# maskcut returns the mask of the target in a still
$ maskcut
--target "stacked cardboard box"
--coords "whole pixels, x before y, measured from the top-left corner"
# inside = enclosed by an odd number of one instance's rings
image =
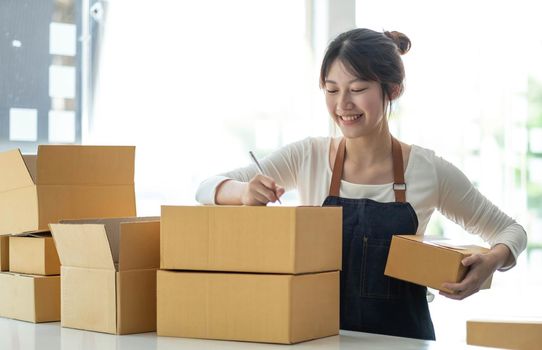
[[[37,232],[9,236],[9,244],[11,252],[9,256],[9,272],[0,273],[0,316],[32,322],[41,322],[58,321],[60,317],[60,264],[54,244],[49,232]]]
[[[62,281],[61,296],[61,323],[63,327],[83,329],[115,334],[128,334],[154,331],[156,327],[156,271],[159,266],[159,249],[160,227],[159,218],[130,218],[83,220],[72,220],[50,225],[60,257]]]
[[[228,206],[163,206],[161,216],[160,249],[160,268],[157,280],[157,334],[163,336],[172,336],[277,343],[292,343],[339,334],[339,272],[341,265],[342,210],[338,207],[250,207]]]
[[[56,321],[60,320],[60,272],[58,256],[48,229],[48,224],[71,218],[135,216],[135,196],[133,179],[135,151],[134,147],[76,146],[39,146],[37,155],[23,156],[18,149],[0,153],[0,238],[0,267],[2,271],[10,271],[0,273],[0,316],[35,322]]]
[[[444,282],[458,283],[462,280],[468,271],[467,267],[463,266],[461,262],[464,258],[476,253],[483,254],[489,252],[487,248],[474,245],[456,243],[443,237],[411,235],[395,235],[392,239],[384,274],[388,276],[425,286],[447,292],[453,292],[441,286]],[[492,277],[491,275],[480,288],[485,289],[490,288]]]

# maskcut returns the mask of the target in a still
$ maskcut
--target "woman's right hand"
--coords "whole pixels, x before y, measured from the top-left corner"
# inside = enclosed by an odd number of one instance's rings
[[[241,200],[242,204],[255,206],[260,205],[265,205],[270,202],[274,202],[283,195],[285,191],[283,187],[277,185],[272,178],[264,175],[258,174],[251,179],[246,185],[241,196]]]

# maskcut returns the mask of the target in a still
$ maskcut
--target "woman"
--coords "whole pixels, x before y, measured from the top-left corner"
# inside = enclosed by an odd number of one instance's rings
[[[323,60],[319,82],[324,90],[328,112],[343,134],[342,138],[309,138],[286,146],[260,161],[265,175],[259,175],[255,167],[242,168],[206,180],[200,186],[196,196],[199,203],[261,205],[276,201],[286,190],[297,188],[303,205],[339,205],[343,207],[343,268],[341,272],[341,328],[351,330],[425,339],[436,339],[426,299],[426,288],[384,276],[383,273],[392,234],[423,234],[432,213],[436,209],[471,233],[479,234],[493,248],[486,254],[478,254],[464,259],[462,263],[471,268],[461,283],[445,283],[445,287],[455,293],[439,293],[453,299],[462,299],[476,293],[484,281],[495,271],[510,269],[526,245],[526,234],[522,227],[486,199],[458,169],[429,150],[397,141],[390,133],[387,118],[391,105],[403,92],[404,67],[400,56],[410,49],[410,39],[400,32],[377,32],[367,29],[356,29],[341,34],[330,43]]]

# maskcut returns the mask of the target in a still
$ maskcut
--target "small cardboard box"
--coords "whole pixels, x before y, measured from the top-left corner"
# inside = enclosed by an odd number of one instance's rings
[[[159,218],[117,218],[107,219],[63,221],[59,224],[50,225],[60,258],[62,282],[61,295],[61,323],[63,327],[82,329],[114,334],[128,334],[154,331],[156,327],[156,271],[159,265]]]
[[[9,257],[9,270],[12,272],[39,275],[60,275],[60,263],[53,239],[49,231],[38,232],[23,234],[9,237],[10,254]]]
[[[22,275],[4,272],[0,274],[0,316],[10,318],[31,322],[51,322],[60,320],[60,276],[40,276]]]
[[[278,273],[294,274],[341,270],[342,230],[342,207],[268,207],[240,206],[162,206],[161,221],[161,269]]]
[[[475,320],[469,320],[467,323],[467,344],[480,346],[522,350],[537,350],[542,349],[542,320],[524,321],[511,321]]]
[[[461,281],[469,269],[461,264],[461,260],[468,256],[477,253],[487,253],[489,250],[483,247],[472,245],[459,245],[441,237],[412,235],[395,235],[392,239],[384,274],[388,276],[447,292],[453,292],[442,287],[442,284],[446,282],[456,283]],[[490,287],[491,281],[491,276],[481,288],[486,289]]]
[[[9,237],[7,236],[0,236],[0,271],[8,271],[9,269]]]
[[[0,153],[0,213],[0,235],[12,234],[40,230],[48,230],[48,224],[57,222],[62,219],[77,219],[82,218],[135,216],[134,166],[135,150],[133,146],[125,147],[119,146],[39,145],[37,156],[22,156],[19,149]]]
[[[168,336],[291,344],[317,338],[335,335],[339,332],[339,271],[299,275],[202,272],[183,272],[159,270],[157,281],[157,335]]]

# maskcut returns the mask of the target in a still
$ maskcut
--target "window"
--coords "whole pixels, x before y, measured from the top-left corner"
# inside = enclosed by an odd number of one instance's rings
[[[0,77],[0,150],[19,148],[26,153],[34,153],[39,143],[79,143],[81,138],[80,71],[80,43],[77,39],[81,28],[81,8],[75,0],[42,1],[38,0],[5,0],[0,3]]]

